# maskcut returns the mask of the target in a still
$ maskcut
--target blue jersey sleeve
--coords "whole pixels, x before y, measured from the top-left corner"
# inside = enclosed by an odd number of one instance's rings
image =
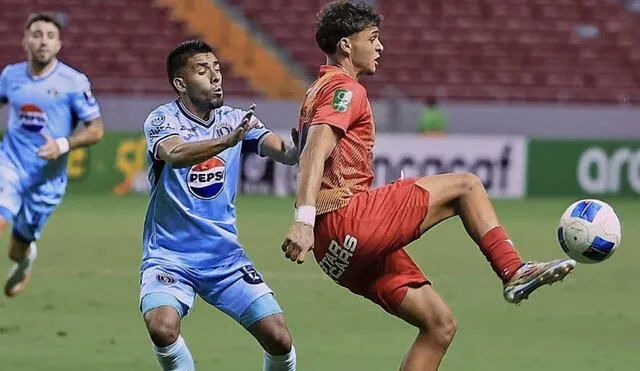
[[[86,75],[80,74],[75,83],[75,88],[71,95],[71,105],[75,116],[85,123],[100,117],[100,110],[97,102],[91,91],[90,83]]]
[[[144,124],[144,131],[148,150],[151,152],[154,159],[158,159],[157,154],[157,147],[159,143],[168,138],[174,136],[179,136],[179,127],[176,119],[167,115],[161,111],[154,111],[149,115]]]
[[[7,103],[8,99],[7,98],[7,86],[6,88],[7,82],[7,67],[5,67],[0,74],[0,103]]]
[[[250,131],[245,137],[242,144],[242,153],[255,153],[262,156],[261,150],[262,144],[264,140],[272,132],[265,127],[265,126],[258,118],[254,116],[253,120],[257,120],[257,124],[255,128]]]

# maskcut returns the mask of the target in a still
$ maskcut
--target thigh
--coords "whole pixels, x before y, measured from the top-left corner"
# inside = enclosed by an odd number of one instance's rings
[[[255,305],[251,307],[253,303],[262,297],[273,292],[265,282],[262,276],[254,267],[250,260],[246,259],[241,264],[221,269],[203,272],[199,275],[197,291],[202,299],[224,312],[247,329],[253,323],[269,315],[282,312],[275,301],[264,302],[265,305]]]
[[[406,250],[401,249],[391,253],[379,261],[377,265],[371,270],[372,274],[365,281],[360,283],[365,290],[363,295],[367,298],[380,306],[386,311],[397,316],[399,306],[404,299],[411,288],[417,288],[431,284],[422,271],[413,260]]]
[[[16,171],[0,162],[0,217],[7,223],[12,223],[15,219],[23,204],[22,195],[23,194],[19,176]]]
[[[451,310],[445,302],[430,285],[417,288],[409,288],[406,293],[404,299],[398,304],[397,309],[398,316],[410,324],[422,329],[434,328],[445,325],[450,325],[454,318]]]
[[[323,271],[333,279],[340,282],[343,277],[359,275],[368,268],[395,251],[399,250],[420,237],[420,225],[424,219],[429,208],[429,193],[415,185],[416,179],[407,179],[367,192],[357,194],[352,198],[347,206],[332,213],[317,218],[315,231],[314,256]]]
[[[13,230],[16,238],[22,242],[29,242],[38,240],[43,229],[50,216],[63,200],[65,185],[63,179],[48,182],[43,185],[31,187],[23,199],[22,207],[16,217]]]
[[[482,184],[475,174],[467,173],[451,173],[422,177],[415,184],[430,193],[430,197],[429,210],[420,228],[423,233],[443,221],[457,214],[457,201],[469,191],[470,187]]]
[[[195,286],[191,274],[168,263],[146,263],[141,272],[140,289],[140,309],[143,315],[152,310],[159,307],[168,306],[174,307],[178,313],[180,317],[186,316],[194,305],[195,291]]]

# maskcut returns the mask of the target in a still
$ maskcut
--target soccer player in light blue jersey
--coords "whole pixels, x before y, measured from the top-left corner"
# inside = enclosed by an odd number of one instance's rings
[[[58,60],[57,54],[61,48],[60,24],[54,16],[42,13],[30,16],[26,24],[23,43],[27,54],[27,61],[6,66],[0,74],[0,104],[9,104],[9,121],[0,149],[0,234],[8,224],[14,224],[10,241],[9,256],[15,263],[10,270],[4,289],[6,296],[14,296],[24,290],[31,275],[31,269],[37,254],[36,241],[49,217],[62,200],[67,182],[67,157],[70,149],[97,143],[103,137],[103,126],[98,105],[90,90],[90,83],[86,76]],[[79,122],[84,122],[84,127],[75,129]]]
[[[296,355],[283,313],[271,290],[257,271],[239,243],[234,204],[242,152],[253,152],[290,165],[297,163],[297,150],[294,144],[269,131],[253,114],[254,105],[248,112],[223,105],[222,75],[219,63],[211,47],[199,40],[179,44],[167,57],[167,71],[170,83],[179,98],[154,110],[147,118],[144,127],[150,163],[151,196],[144,225],[141,276],[140,307],[158,359],[164,370],[194,370],[193,359],[180,333],[180,322],[192,308],[196,294],[231,317],[252,334],[264,349],[264,371],[296,370]]]

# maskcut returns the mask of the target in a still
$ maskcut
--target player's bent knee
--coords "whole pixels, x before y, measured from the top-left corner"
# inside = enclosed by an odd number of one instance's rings
[[[432,338],[436,344],[438,344],[443,347],[446,348],[451,344],[454,338],[457,331],[457,323],[453,315],[450,313],[447,315],[441,316],[434,321],[429,327],[427,331],[428,336]]]
[[[151,339],[156,346],[165,347],[176,342],[180,333],[180,318],[174,307],[170,306],[162,306],[152,309],[144,314],[144,319]]]
[[[292,339],[284,318],[283,314],[275,314],[262,319],[257,322],[248,329],[258,340],[266,352],[272,355],[283,355],[290,352],[292,345]]]

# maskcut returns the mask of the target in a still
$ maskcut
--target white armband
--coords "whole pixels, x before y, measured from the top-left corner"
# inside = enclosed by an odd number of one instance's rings
[[[316,207],[307,205],[303,205],[296,208],[295,217],[295,223],[300,222],[311,226],[315,226],[316,212]]]
[[[55,139],[55,140],[59,148],[61,154],[64,154],[68,152],[70,148],[68,140],[66,137],[62,137]]]

